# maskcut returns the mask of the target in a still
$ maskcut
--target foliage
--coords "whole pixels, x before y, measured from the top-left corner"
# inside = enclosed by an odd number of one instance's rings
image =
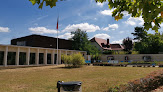
[[[163,64],[163,61],[153,61],[149,62],[143,61],[134,61],[130,63],[127,64],[152,64],[159,65]]]
[[[132,36],[135,36],[134,40],[136,40],[140,41],[146,38],[147,37],[147,33],[145,29],[142,27],[135,27],[135,31],[134,29],[135,33],[130,33],[134,35]]]
[[[157,32],[160,27],[160,25],[163,21],[163,0],[108,0],[108,5],[110,9],[114,9],[114,12],[113,10],[112,15],[115,19],[116,20],[122,19],[124,15],[123,12],[126,11],[127,11],[129,15],[130,13],[132,17],[138,17],[142,16],[142,17],[144,21],[144,26],[146,30],[150,30],[148,29],[151,28]],[[106,2],[106,0],[96,0],[96,2]],[[156,25],[152,26],[152,24],[153,23]]]
[[[124,39],[123,42],[124,47],[124,51],[127,51],[129,55],[130,53],[131,55],[131,51],[133,47],[133,43],[131,38],[128,37]]]
[[[71,67],[72,61],[72,56],[70,55],[65,55],[65,54],[61,56],[61,59],[64,61],[65,67]]]
[[[113,51],[107,50],[102,52],[104,53],[102,54],[113,54]]]
[[[115,92],[114,90],[116,90],[116,92],[145,92],[149,92],[157,88],[158,88],[158,87],[163,85],[163,70],[158,70],[160,71],[156,71],[151,73],[147,76],[144,78],[143,78],[136,80],[132,81],[125,85],[121,85],[117,87],[113,88],[110,88],[108,92]]]
[[[47,5],[45,6],[50,6],[52,8],[54,6],[56,6],[56,2],[60,1],[58,0],[29,0],[33,5],[38,4],[40,6],[38,7],[42,9],[44,3]],[[64,0],[59,0],[62,1]]]
[[[73,67],[79,67],[85,63],[85,60],[83,56],[81,56],[83,55],[79,53],[77,54],[73,54],[72,57],[72,63]]]
[[[71,39],[73,42],[72,46],[73,44],[73,49],[77,50],[86,51],[87,51],[87,54],[90,55],[90,54],[93,55],[100,53],[96,47],[90,44],[92,43],[88,40],[88,36],[86,32],[87,31],[82,31],[81,29],[77,29],[76,31],[70,33],[74,35]]]
[[[151,28],[157,32],[160,27],[160,25],[163,21],[163,0],[108,0],[108,5],[110,9],[114,9],[113,13],[112,14],[112,15],[115,19],[116,20],[122,19],[124,15],[124,11],[126,11],[130,14],[131,14],[132,17],[138,17],[142,16],[142,17],[144,21],[144,26],[146,30],[150,30],[148,29]],[[31,1],[33,5],[38,4],[40,9],[41,8],[42,8],[44,3],[47,5],[45,6],[50,6],[52,8],[54,6],[56,6],[56,2],[58,2],[58,0],[28,0]],[[107,1],[105,0],[94,0],[97,2],[101,2],[102,3]],[[156,25],[152,26],[152,24],[153,23]],[[64,0],[59,0],[62,1]]]
[[[135,49],[135,50],[139,51],[140,54],[158,54],[161,50],[162,47],[163,49],[163,40],[161,39],[161,35],[159,34],[148,34],[146,38],[145,38],[141,41],[140,42],[136,42],[134,47]]]
[[[77,54],[67,55],[62,55],[61,59],[64,61],[65,65],[65,67],[79,67],[85,63],[85,60],[83,56],[81,55],[83,54],[78,53]]]

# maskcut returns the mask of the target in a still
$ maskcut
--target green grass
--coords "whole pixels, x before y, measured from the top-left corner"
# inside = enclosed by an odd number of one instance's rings
[[[148,74],[154,71],[163,68],[150,68],[126,67],[122,67],[94,66],[85,66],[81,68],[74,68],[72,69],[60,68],[64,66],[63,65],[59,66],[54,66],[34,67],[25,68],[9,69],[4,69],[0,70],[0,92],[57,92],[56,84],[59,80],[67,82],[68,81],[80,81],[83,83],[82,86],[83,92],[102,92],[108,90],[109,87],[113,87],[116,85],[123,84],[128,82],[132,80],[138,79],[144,77]]]

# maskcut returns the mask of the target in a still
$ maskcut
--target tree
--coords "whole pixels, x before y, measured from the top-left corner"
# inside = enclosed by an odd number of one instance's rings
[[[127,11],[132,17],[138,17],[142,16],[142,17],[144,21],[144,27],[146,30],[150,30],[148,29],[151,28],[157,32],[160,27],[160,25],[163,21],[163,0],[108,0],[108,5],[110,9],[114,9],[113,14],[112,12],[112,16],[116,19],[115,20],[119,21],[118,20],[123,18],[124,14],[123,15],[123,11]],[[105,0],[94,0],[97,2],[101,2],[102,3],[107,1]],[[152,24],[153,23],[156,25],[152,26]]]
[[[148,29],[151,28],[157,32],[160,27],[160,25],[163,21],[163,0],[108,0],[108,5],[110,9],[114,9],[113,14],[112,12],[112,16],[116,19],[115,20],[119,21],[118,20],[123,18],[124,14],[123,15],[123,11],[127,11],[132,17],[138,17],[142,16],[142,17],[144,21],[144,27],[146,30],[150,30]],[[42,8],[44,3],[46,3],[46,6],[50,6],[52,8],[54,6],[56,6],[56,2],[60,1],[58,0],[28,0],[31,1],[33,5],[38,4],[40,9],[41,8]],[[102,3],[107,1],[105,0],[94,0],[97,2],[101,2]],[[156,25],[152,26],[152,24],[153,23]],[[64,0],[59,0],[62,1]]]
[[[141,42],[136,42],[134,47],[135,49],[135,50],[139,51],[140,54],[158,54],[161,50],[162,52],[163,44],[163,40],[161,39],[161,35],[159,34],[148,34],[146,38],[145,39],[140,41]]]
[[[44,3],[47,5],[45,6],[50,6],[51,8],[55,6],[56,6],[56,2],[58,2],[58,1],[58,0],[28,0],[34,5],[37,4],[40,6],[38,7],[42,9]],[[59,0],[59,1],[62,1],[64,0]]]
[[[135,33],[130,33],[134,35],[132,36],[135,36],[134,40],[136,40],[140,41],[146,38],[147,37],[147,33],[143,27],[135,27],[135,31],[134,29]]]
[[[77,29],[76,31],[70,33],[74,35],[71,39],[73,42],[73,48],[74,50],[78,50],[87,51],[87,54],[91,55],[90,54],[96,55],[95,54],[99,53],[98,49],[94,46],[92,45],[91,44],[89,40],[88,41],[88,37],[86,31],[82,31],[81,29]]]
[[[133,47],[133,43],[131,38],[128,37],[123,40],[124,50],[128,52],[130,54]]]

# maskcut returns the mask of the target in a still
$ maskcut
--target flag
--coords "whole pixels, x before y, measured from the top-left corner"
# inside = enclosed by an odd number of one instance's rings
[[[59,16],[57,19],[57,24],[56,28],[58,31],[58,26]]]

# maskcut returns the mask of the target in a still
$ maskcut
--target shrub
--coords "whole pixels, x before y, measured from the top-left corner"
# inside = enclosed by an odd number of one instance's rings
[[[156,71],[151,73],[147,76],[144,78],[143,78],[136,80],[132,81],[125,85],[120,85],[119,87],[111,88],[107,91],[110,92],[149,92],[157,88],[158,88],[158,87],[163,85],[163,70],[158,70],[160,71]],[[114,91],[115,90],[117,91]]]
[[[79,67],[85,63],[85,60],[83,56],[81,55],[83,54],[78,53],[77,54],[67,55],[62,55],[62,60],[64,61],[65,65],[65,67]]]
[[[81,56],[83,55],[79,53],[77,54],[73,54],[72,57],[72,63],[73,67],[79,67],[85,63],[85,60],[83,56]]]
[[[64,55],[66,54],[62,55],[61,59],[64,61],[65,67],[71,67],[72,61],[72,56],[70,55]]]

